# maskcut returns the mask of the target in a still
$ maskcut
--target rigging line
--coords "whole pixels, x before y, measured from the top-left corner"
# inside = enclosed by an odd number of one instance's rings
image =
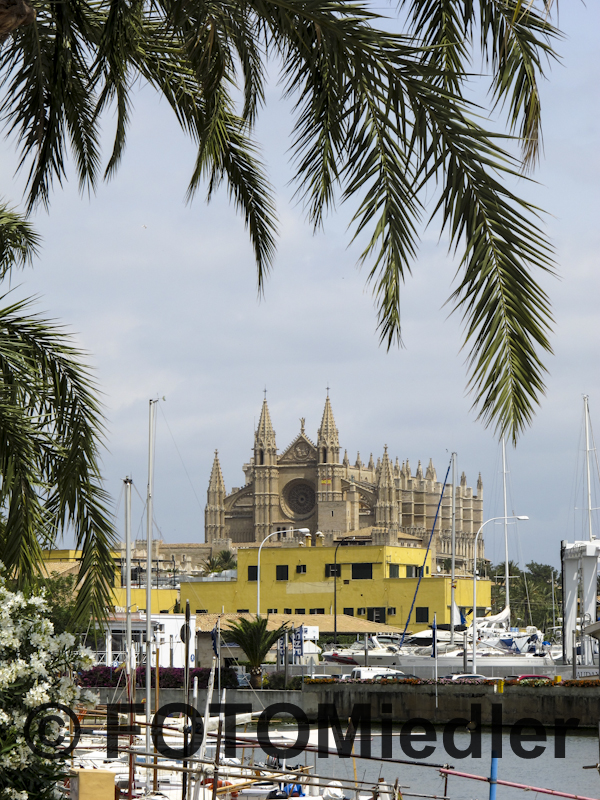
[[[166,425],[169,432],[174,445],[189,483],[199,508],[203,511],[203,507],[196,493],[194,486],[174,437],[165,414],[162,406],[159,405],[162,414]]]
[[[138,529],[142,528],[142,523],[147,501],[143,499],[138,490],[134,482],[132,480],[132,484],[135,490],[138,497],[143,504],[142,515],[142,520]],[[155,515],[153,513],[153,526],[160,534],[162,538],[163,535],[162,531],[157,522]]]
[[[517,543],[517,548],[519,556],[519,560],[522,565],[522,569],[521,573],[524,581],[525,593],[526,593],[527,609],[530,621],[530,625],[533,625],[533,621],[531,609],[530,597],[529,595],[526,568],[522,554],[519,532],[518,525],[518,520],[515,520],[516,529],[515,531]],[[512,512],[515,517],[516,515],[513,507]]]
[[[416,600],[421,581],[425,572],[425,568],[427,557],[431,548],[431,544],[440,510],[452,463],[452,459],[450,459],[446,475],[443,484],[432,528],[427,547],[422,567],[421,568],[417,584],[410,609],[403,632],[399,647],[400,649],[403,645],[409,623]]]

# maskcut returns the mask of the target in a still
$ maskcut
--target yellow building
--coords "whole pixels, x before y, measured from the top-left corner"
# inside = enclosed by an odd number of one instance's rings
[[[260,597],[260,612],[286,614],[332,614],[337,595],[337,613],[361,617],[376,622],[404,627],[409,613],[426,551],[409,540],[400,545],[375,543],[376,535],[368,543],[355,539],[336,547],[328,546],[302,546],[297,540],[284,545],[263,547],[261,556]],[[192,613],[255,613],[257,608],[257,576],[258,548],[238,548],[238,569],[230,576],[217,576],[181,583],[181,605],[189,600]],[[426,630],[436,612],[438,623],[450,623],[451,597],[451,582],[448,575],[432,574],[429,554],[409,624],[412,631]],[[455,596],[458,607],[468,616],[472,609],[472,578],[457,578]],[[478,581],[478,615],[484,615],[491,607],[490,580]]]
[[[81,551],[70,549],[57,549],[43,552],[45,566],[49,575],[57,575],[78,574],[81,557]],[[152,603],[151,614],[174,613],[179,597],[179,588],[162,587],[157,589],[153,588],[151,594]],[[114,552],[113,557],[115,565],[115,576],[113,592],[113,605],[115,610],[125,609],[126,603],[126,589],[122,587],[121,568],[121,554]],[[144,584],[142,587],[132,587],[132,611],[146,611],[146,589]]]

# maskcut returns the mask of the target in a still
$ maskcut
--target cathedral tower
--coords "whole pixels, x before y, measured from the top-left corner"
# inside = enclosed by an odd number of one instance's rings
[[[399,512],[396,485],[393,472],[392,464],[388,457],[387,444],[384,449],[384,453],[379,474],[377,501],[375,507],[375,525],[378,527],[384,527],[396,532],[398,531],[398,516]]]
[[[205,508],[205,541],[209,544],[216,540],[225,538],[225,499],[226,491],[217,451],[216,450],[207,493],[207,504]]]
[[[266,398],[265,396],[257,429],[255,433],[254,450],[254,495],[255,499],[254,508],[254,542],[261,542],[273,529],[273,522],[277,517],[277,511],[279,504],[279,487],[277,449],[275,434],[272,424]]]
[[[338,433],[328,393],[327,395],[321,425],[318,432],[317,444],[318,462],[317,475],[318,521],[319,529],[325,533],[333,531],[347,531],[347,513],[346,504],[342,496],[342,480],[345,470],[339,462],[340,447]]]

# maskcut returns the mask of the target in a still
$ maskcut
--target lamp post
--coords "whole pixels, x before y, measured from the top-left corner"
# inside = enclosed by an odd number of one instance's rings
[[[477,575],[477,550],[478,538],[484,527],[488,523],[502,519],[528,520],[529,516],[519,515],[513,515],[506,518],[502,516],[491,518],[483,522],[476,534],[474,544],[474,558],[473,581],[473,605],[472,616],[473,634],[472,638],[473,644],[472,675],[476,674],[476,643],[477,639],[476,628],[476,597]]]
[[[334,553],[334,645],[338,644],[337,643],[337,552],[339,547],[343,541],[350,539],[355,539],[355,536],[345,536],[340,539],[337,544]]]
[[[258,555],[257,576],[257,617],[260,616],[260,563],[262,547],[267,540],[281,531],[273,531],[264,538],[259,547]],[[309,536],[311,531],[307,528],[301,528],[299,529],[292,529],[285,532],[290,533],[297,532]]]

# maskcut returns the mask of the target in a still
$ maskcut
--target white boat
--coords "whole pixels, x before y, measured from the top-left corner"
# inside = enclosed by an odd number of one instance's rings
[[[321,657],[325,662],[355,666],[398,666],[400,662],[400,646],[394,644],[382,645],[376,635],[368,637],[366,649],[364,642],[358,641],[345,648],[336,648],[322,652]]]

